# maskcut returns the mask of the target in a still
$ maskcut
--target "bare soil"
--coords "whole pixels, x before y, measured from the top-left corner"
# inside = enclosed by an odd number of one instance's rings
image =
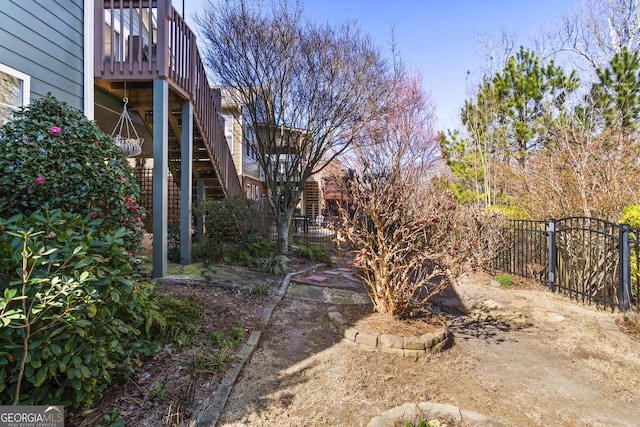
[[[521,281],[509,287],[494,288],[490,285],[491,275],[471,272],[439,300],[440,315],[446,317],[454,336],[454,345],[442,353],[419,358],[408,358],[369,350],[344,340],[330,324],[327,314],[328,304],[286,296],[277,306],[267,327],[258,321],[272,302],[260,299],[241,288],[176,283],[158,286],[156,290],[176,296],[193,295],[208,308],[200,327],[229,332],[234,327],[242,327],[247,338],[251,330],[260,329],[263,333],[258,347],[240,374],[217,426],[366,426],[373,417],[402,404],[428,401],[450,404],[487,415],[509,426],[635,426],[640,418],[640,355],[610,340],[597,324],[598,317],[606,316],[620,318],[618,314],[595,310],[550,292],[530,281]],[[74,414],[67,426],[109,425],[101,418],[118,408],[127,426],[195,425],[194,409],[204,397],[213,395],[223,377],[220,371],[194,369],[198,355],[206,354],[211,343],[205,341],[191,347],[165,349],[139,367],[136,378],[109,388],[91,412]],[[369,305],[345,305],[339,307],[341,314],[364,329],[413,333],[433,323],[393,325],[373,313]],[[157,384],[164,384],[167,393],[159,397]]]

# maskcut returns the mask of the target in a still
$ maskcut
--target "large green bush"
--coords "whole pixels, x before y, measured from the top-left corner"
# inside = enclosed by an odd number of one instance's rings
[[[124,237],[126,249],[134,253],[139,249],[143,236],[142,222],[144,211],[139,204],[140,189],[134,177],[133,171],[120,148],[114,144],[111,136],[100,130],[96,124],[83,116],[79,111],[49,95],[33,102],[30,106],[15,113],[13,119],[3,126],[0,136],[0,217],[7,218],[17,213],[29,214],[46,205],[51,209],[58,208],[66,212],[73,212],[85,217],[103,219],[100,226],[103,231],[114,231],[123,227],[133,232]]]
[[[205,232],[200,238],[200,251],[203,258],[211,261],[238,262],[253,266],[260,263],[263,259],[268,258],[276,254],[277,250],[275,243],[258,235],[253,229],[257,214],[250,200],[240,196],[236,196],[221,200],[205,200],[196,212],[205,216]]]
[[[122,228],[110,235],[100,231],[103,219],[97,218],[86,222],[80,215],[47,210],[35,212],[29,216],[19,214],[0,222],[0,291],[4,297],[0,304],[0,404],[63,404],[77,406],[89,403],[110,383],[114,372],[126,376],[140,357],[150,353],[156,345],[152,339],[154,320],[161,319],[160,310],[153,300],[148,286],[140,283],[129,253],[124,250],[124,238],[131,232]]]
[[[138,261],[134,255],[140,246],[143,234],[142,223],[144,209],[139,206],[140,190],[131,166],[111,138],[78,111],[48,95],[16,113],[0,132],[0,291],[4,297],[0,303],[0,404],[66,404],[76,406],[89,403],[111,382],[114,373],[126,377],[138,359],[151,351],[155,345],[151,337],[152,325],[162,323],[161,311],[154,301],[150,286],[142,281],[137,272]]]

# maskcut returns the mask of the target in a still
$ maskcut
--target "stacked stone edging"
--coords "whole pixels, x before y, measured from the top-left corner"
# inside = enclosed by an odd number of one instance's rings
[[[330,307],[328,310],[328,315],[331,322],[342,336],[347,340],[355,343],[367,349],[378,350],[382,352],[400,355],[406,357],[415,357],[424,356],[428,354],[441,352],[449,346],[452,340],[451,334],[446,326],[443,327],[436,331],[418,336],[401,336],[390,334],[384,334],[378,335],[361,332],[349,325],[340,312],[338,312],[336,307]]]

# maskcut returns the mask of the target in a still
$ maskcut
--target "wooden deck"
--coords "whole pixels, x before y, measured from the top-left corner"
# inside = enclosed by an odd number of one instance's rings
[[[207,197],[219,198],[242,194],[242,190],[235,167],[224,136],[220,91],[210,87],[197,46],[195,35],[172,6],[170,0],[97,0],[95,4],[95,53],[94,64],[96,89],[103,92],[118,102],[127,96],[129,111],[138,115],[142,120],[147,131],[152,135],[153,123],[153,80],[165,80],[169,85],[169,117],[168,124],[169,168],[176,182],[180,183],[182,106],[184,100],[192,101],[193,109],[193,180],[203,180]],[[152,142],[144,143],[141,158],[152,158]]]

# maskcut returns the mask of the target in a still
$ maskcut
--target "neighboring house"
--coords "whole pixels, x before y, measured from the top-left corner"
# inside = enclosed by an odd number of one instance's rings
[[[258,162],[258,154],[254,148],[255,144],[250,143],[255,139],[255,134],[245,107],[237,105],[231,92],[232,89],[227,87],[217,87],[221,91],[222,103],[221,107],[225,125],[225,137],[233,158],[234,163],[244,192],[247,198],[253,200],[259,200],[266,194],[265,179],[264,173]]]
[[[248,199],[258,200],[266,195],[265,174],[258,162],[258,154],[254,148],[255,144],[255,138],[256,126],[253,126],[244,106],[238,104],[231,88],[227,87],[216,87],[221,90],[222,98],[222,114],[225,120],[225,135],[244,190]],[[304,185],[303,193],[298,205],[301,214],[313,221],[317,221],[318,217],[322,218],[324,206],[324,201],[322,191],[322,177],[314,174]],[[296,152],[287,154],[280,154],[280,160],[279,165],[283,175],[288,163],[287,156],[296,156]],[[283,129],[282,132],[295,132],[290,129]],[[262,127],[258,124],[257,129],[261,131]]]
[[[128,109],[137,132],[144,140],[141,154],[135,158],[141,164],[148,159],[153,168],[152,202],[147,206],[152,222],[153,244],[153,277],[161,277],[167,273],[168,176],[180,187],[181,262],[190,263],[193,196],[219,198],[243,193],[230,151],[225,143],[223,123],[220,117],[221,94],[209,86],[194,34],[168,0],[50,0],[46,2],[31,0],[1,0],[0,5],[0,122],[4,122],[12,110],[48,93],[82,111],[106,132],[111,134],[123,110],[123,99],[128,98]]]

